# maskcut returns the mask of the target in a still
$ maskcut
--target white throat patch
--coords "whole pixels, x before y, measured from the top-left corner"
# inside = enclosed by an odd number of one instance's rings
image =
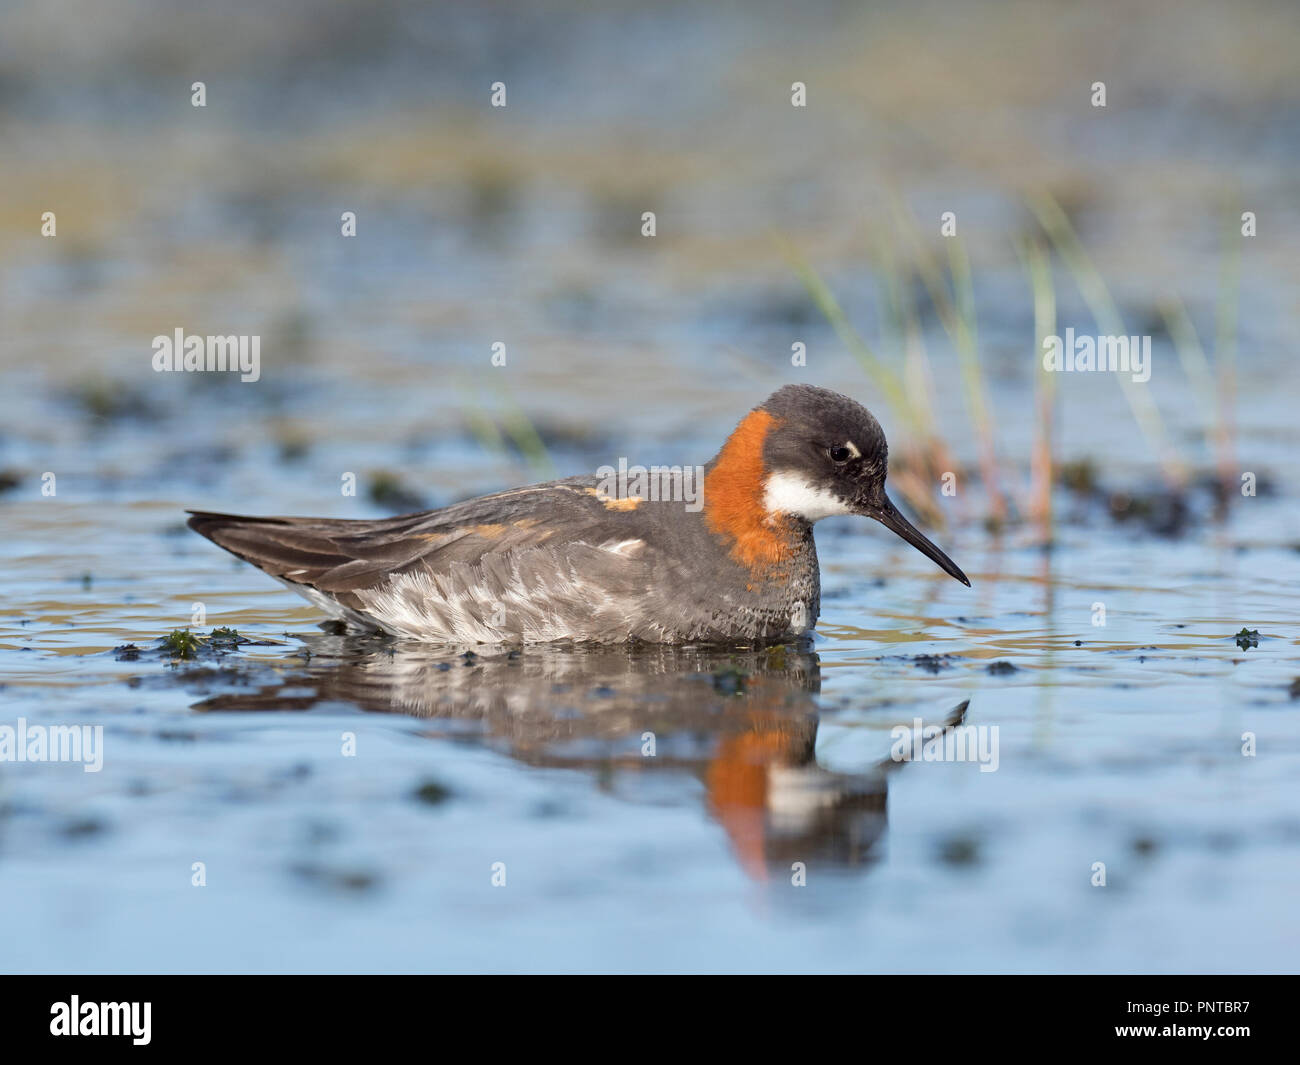
[[[788,472],[780,472],[769,475],[764,486],[764,505],[768,514],[779,514],[796,516],[812,522],[828,517],[853,513],[850,507],[831,491],[811,485],[802,475]]]

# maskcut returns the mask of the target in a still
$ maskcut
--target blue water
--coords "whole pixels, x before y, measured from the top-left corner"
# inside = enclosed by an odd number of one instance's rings
[[[1300,582],[1294,221],[1295,14],[1269,5],[1132,18],[1118,40],[1112,19],[1046,6],[1034,20],[992,5],[800,11],[549,5],[525,14],[339,3],[305,35],[300,13],[251,5],[220,21],[162,1],[145,12],[79,4],[84,33],[49,33],[55,14],[0,12],[1,215],[0,374],[0,725],[102,725],[104,766],[0,762],[0,969],[17,972],[817,971],[1294,971],[1300,870]],[[823,275],[867,344],[929,402],[959,487],[930,531],[974,582],[961,587],[874,523],[835,518],[818,526],[824,609],[813,646],[770,649],[444,649],[325,633],[314,608],[183,528],[184,508],[362,518],[404,509],[370,490],[387,478],[429,506],[611,463],[704,463],[746,409],[789,380],[854,394],[881,416],[902,473],[918,437],[828,325],[797,278],[799,259]],[[1152,398],[1172,449],[1196,476],[1216,468],[1215,419],[1231,414],[1230,509],[1217,521],[1202,486],[1171,535],[1106,512],[1120,495],[1161,504],[1160,456],[1111,375],[1060,375],[1053,429],[1058,462],[1091,460],[1102,488],[1087,497],[1057,487],[1053,529],[1024,520],[1036,436],[1034,307],[1015,241],[1036,231],[1020,193],[1043,187],[1064,203],[1131,331],[1153,336]],[[946,257],[933,220],[951,208],[970,256],[983,377],[1013,521],[991,532],[969,393],[914,256]],[[262,336],[259,383],[151,371],[151,338],[177,329]],[[994,763],[895,759],[894,744],[918,728],[997,734]],[[157,644],[171,630],[231,626],[252,643],[176,661]],[[1211,366],[1208,391],[1170,337],[1161,308],[1183,301]],[[1058,328],[1099,329],[1067,262],[1054,258]],[[1223,223],[1249,207],[1261,220],[1256,238],[1224,240]],[[1104,115],[1078,93],[1099,76],[1111,87]],[[487,86],[499,76],[512,93],[504,113],[486,108]],[[207,78],[209,108],[189,107],[188,84]],[[809,108],[788,106],[793,80],[809,82]],[[341,211],[358,212],[357,238],[339,235]],[[58,213],[58,237],[38,236],[44,210]],[[658,237],[639,236],[644,210],[657,212]]]

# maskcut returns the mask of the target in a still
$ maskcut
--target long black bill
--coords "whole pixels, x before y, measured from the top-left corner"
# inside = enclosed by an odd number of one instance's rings
[[[969,587],[970,581],[956,564],[941,550],[910,523],[901,513],[887,496],[883,496],[881,505],[868,511],[869,515],[894,532],[933,561],[948,574]]]

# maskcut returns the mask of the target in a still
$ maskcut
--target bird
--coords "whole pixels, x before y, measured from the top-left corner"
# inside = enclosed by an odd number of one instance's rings
[[[612,490],[607,476],[585,475],[509,490],[438,509],[379,519],[253,517],[190,510],[189,528],[295,590],[349,629],[446,644],[621,643],[689,644],[778,642],[811,637],[820,611],[820,575],[813,533],[814,522],[836,515],[859,515],[879,521],[968,588],[971,581],[947,555],[908,521],[885,493],[889,450],[884,431],[869,410],[841,393],[802,383],[782,387],[744,416],[704,471],[698,504]]]

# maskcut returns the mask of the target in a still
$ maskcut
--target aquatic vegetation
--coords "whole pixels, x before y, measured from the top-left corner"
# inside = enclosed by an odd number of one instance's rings
[[[1036,430],[1031,461],[1031,484],[1027,506],[1030,517],[1040,524],[1044,543],[1051,543],[1053,516],[1052,497],[1055,457],[1055,428],[1057,400],[1056,378],[1039,361],[1035,369]],[[1046,338],[1057,333],[1056,296],[1050,261],[1046,251],[1037,239],[1022,241],[1018,247],[1022,263],[1029,277],[1033,297],[1034,315],[1034,352],[1041,352]]]
[[[187,629],[177,629],[161,638],[160,645],[162,649],[170,653],[176,658],[190,659],[196,656],[202,645],[202,638]]]
[[[1087,459],[1076,459],[1056,471],[1055,432],[1060,388],[1038,355],[1057,330],[1057,304],[1052,258],[1063,264],[1104,336],[1128,338],[1120,309],[1060,202],[1044,190],[1027,195],[1025,201],[1042,232],[1016,240],[1016,250],[1029,281],[1034,323],[1035,440],[1029,460],[1029,482],[1018,491],[1018,506],[1011,506],[1001,487],[1006,480],[993,429],[999,418],[982,367],[971,266],[964,244],[955,236],[947,238],[948,262],[938,262],[912,219],[895,198],[893,227],[907,246],[904,260],[888,237],[879,237],[878,284],[887,295],[887,313],[882,316],[885,351],[869,343],[851,323],[831,289],[789,242],[781,242],[784,255],[812,301],[851,353],[904,431],[891,467],[891,478],[908,503],[932,524],[944,525],[944,514],[934,497],[955,472],[948,443],[932,417],[933,399],[924,343],[917,325],[913,282],[919,280],[957,358],[970,421],[979,446],[978,476],[983,494],[983,524],[992,533],[1023,515],[1041,525],[1043,542],[1052,541],[1052,486],[1059,481],[1077,494],[1098,495],[1096,472]],[[1229,227],[1226,231],[1216,319],[1215,360],[1207,360],[1185,308],[1174,296],[1162,303],[1161,312],[1185,373],[1195,386],[1215,449],[1217,469],[1213,513],[1221,518],[1235,486],[1232,404],[1235,391],[1234,362],[1240,246]],[[1166,430],[1146,379],[1130,373],[1114,373],[1150,453],[1159,460],[1164,490],[1151,493],[1108,493],[1109,512],[1117,522],[1139,518],[1164,535],[1178,535],[1197,516],[1193,467]]]
[[[222,626],[213,628],[207,636],[188,629],[177,629],[158,640],[156,646],[158,650],[174,659],[191,660],[206,654],[221,656],[242,646],[253,644],[267,645],[272,641],[253,639],[240,635],[236,629]],[[133,643],[113,649],[118,660],[137,660],[140,656],[140,650]]]
[[[1039,191],[1027,195],[1026,203],[1049,238],[1058,256],[1070,272],[1101,333],[1118,337],[1129,335],[1121,313],[1102,276],[1079,239],[1067,213],[1050,193]],[[1170,443],[1160,414],[1148,390],[1138,387],[1128,374],[1118,373],[1113,375],[1118,382],[1150,451],[1159,458],[1171,483],[1180,486],[1187,476],[1185,463]]]
[[[526,466],[538,479],[549,480],[557,476],[557,467],[538,427],[504,386],[492,381],[495,395],[494,411],[462,383],[461,388],[462,397],[461,408],[465,426],[482,447],[503,456],[522,458]]]
[[[895,196],[893,203],[897,228],[909,242],[912,260],[928,293],[936,313],[952,344],[958,360],[967,409],[978,438],[980,473],[988,500],[986,521],[995,532],[1007,520],[1007,505],[999,486],[1000,476],[990,401],[980,359],[971,267],[963,242],[956,236],[946,240],[949,253],[946,271],[934,261],[920,236],[914,219]]]

